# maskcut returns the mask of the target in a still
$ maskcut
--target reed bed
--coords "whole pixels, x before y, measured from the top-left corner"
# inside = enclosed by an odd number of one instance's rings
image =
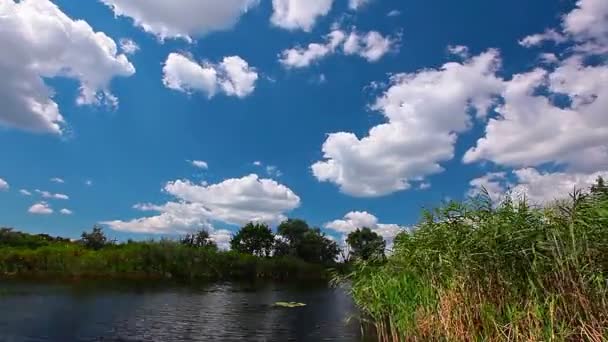
[[[423,219],[412,232],[404,233],[397,237],[392,255],[383,263],[359,263],[347,277],[353,298],[361,310],[364,319],[381,341],[608,341],[608,192],[605,187],[590,193],[576,191],[566,200],[542,207],[532,205],[523,198],[515,200],[508,196],[498,205],[485,193],[464,203],[449,203],[436,210],[425,212]]]

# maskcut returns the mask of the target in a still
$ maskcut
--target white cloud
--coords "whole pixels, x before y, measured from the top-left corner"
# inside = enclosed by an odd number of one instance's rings
[[[135,25],[161,39],[170,38],[181,38],[191,41],[193,36],[200,36],[215,31],[227,30],[233,27],[242,15],[258,4],[260,0],[170,0],[100,0],[114,10],[115,16],[124,16],[132,18]]]
[[[214,229],[210,231],[210,237],[216,244],[220,250],[229,250],[230,248],[230,241],[232,238],[233,233],[231,231],[223,229]]]
[[[544,33],[531,35],[526,37],[520,41],[521,45],[528,47],[540,45],[543,41],[553,41],[557,43],[563,43],[571,39],[575,44],[575,50],[588,53],[597,54],[602,54],[608,52],[608,3],[604,0],[579,0],[573,10],[562,17],[561,32],[554,29],[547,29]]]
[[[350,33],[340,29],[335,29],[325,36],[325,42],[321,43],[312,43],[305,47],[298,46],[282,51],[279,57],[279,61],[284,67],[291,68],[302,68],[307,67],[320,60],[341,51],[347,55],[357,55],[365,59],[370,62],[376,62],[386,54],[391,51],[396,49],[401,38],[386,37],[375,31],[371,31],[366,33],[360,33],[353,29]]]
[[[229,179],[217,184],[207,185],[195,184],[187,180],[178,180],[167,183],[164,188],[165,192],[175,197],[175,201],[169,202],[163,205],[139,204],[135,208],[141,210],[159,212],[158,216],[144,217],[129,221],[111,221],[103,222],[113,229],[121,231],[156,233],[182,233],[203,228],[212,229],[212,221],[218,221],[229,224],[240,225],[253,221],[272,223],[276,223],[285,219],[285,213],[294,209],[300,205],[300,198],[285,186],[269,179],[260,179],[255,173],[238,179]]]
[[[568,170],[593,171],[608,167],[608,117],[605,112],[608,107],[608,65],[585,66],[580,57],[575,56],[562,61],[554,71],[550,72],[540,69],[514,76],[507,84],[503,94],[504,104],[497,108],[500,116],[490,119],[487,125],[485,136],[478,140],[476,146],[467,151],[463,159],[467,163],[483,160],[489,160],[498,164],[517,167],[537,166],[547,163],[565,165]],[[566,106],[554,103],[553,97],[558,94],[565,95],[572,102]]]
[[[53,178],[51,178],[50,181],[55,183],[62,184],[66,182],[62,179],[57,177]]]
[[[359,34],[355,31],[352,31],[344,43],[344,53],[347,55],[357,55],[364,58],[371,63],[377,61],[392,49],[398,43],[400,39],[394,39],[390,37],[384,37],[379,33],[375,31],[371,31],[365,34]]]
[[[554,42],[558,44],[566,42],[568,40],[565,36],[553,29],[547,29],[545,32],[537,34],[530,35],[526,37],[519,41],[519,44],[525,47],[530,47],[537,46],[541,44],[546,41],[550,41]]]
[[[47,191],[43,191],[38,189],[35,189],[35,192],[39,194],[44,198],[51,199],[55,199],[68,200],[69,198],[69,196],[64,194],[56,193],[51,193]]]
[[[357,10],[362,8],[372,2],[374,0],[349,0],[349,8],[352,10]]]
[[[490,50],[460,63],[451,62],[444,65],[438,70],[427,69],[411,74],[399,74],[391,77],[391,85],[371,107],[386,116],[387,122],[371,128],[368,135],[360,139],[354,133],[342,132],[329,134],[322,148],[324,160],[314,163],[311,168],[317,180],[336,183],[344,193],[360,197],[380,196],[409,188],[411,180],[422,180],[425,176],[443,171],[439,163],[453,158],[457,133],[467,130],[470,125],[470,112],[474,109],[478,116],[484,116],[493,103],[494,96],[503,88],[503,81],[494,75],[500,63],[498,51]]]
[[[260,161],[254,161],[253,164],[255,166],[261,166],[262,164],[262,162]]]
[[[423,190],[429,189],[431,187],[431,183],[427,182],[424,182],[419,184],[418,189]]]
[[[246,97],[254,91],[258,75],[255,69],[249,66],[247,62],[238,56],[225,57],[222,62],[218,64],[214,64],[206,62],[200,64],[181,54],[177,53],[170,53],[163,68],[163,83],[168,88],[184,92],[188,92],[199,91],[205,93],[210,98],[220,91],[229,96],[236,96],[240,98]]]
[[[365,211],[353,211],[348,213],[341,219],[332,221],[325,224],[325,227],[340,233],[346,236],[357,229],[365,227],[369,228],[384,238],[387,242],[387,248],[391,250],[393,240],[396,235],[405,230],[397,224],[386,224],[378,223],[377,217]]]
[[[187,162],[191,163],[194,167],[196,167],[200,169],[208,169],[208,165],[207,162],[199,160],[191,160]]]
[[[401,15],[401,12],[398,10],[392,10],[386,15],[389,17],[396,17]]]
[[[513,197],[517,199],[524,198],[534,204],[545,204],[552,201],[566,198],[575,189],[587,190],[590,186],[594,184],[598,176],[608,177],[608,171],[604,171],[589,173],[541,172],[532,168],[525,168],[512,171],[515,181],[511,182],[506,177],[506,173],[490,173],[474,180],[470,183],[472,187],[468,194],[477,194],[481,186],[485,186],[491,198],[495,202],[499,202],[505,195],[507,191],[510,191]]]
[[[279,170],[277,166],[271,165],[267,165],[265,169],[266,169],[266,173],[271,177],[281,177],[283,174],[281,170]]]
[[[1,178],[0,179],[0,191],[5,191],[9,189],[10,188],[8,182]]]
[[[300,29],[307,32],[311,31],[316,22],[319,18],[327,15],[331,9],[333,0],[272,0],[273,12],[271,19],[272,24],[285,29],[292,30]]]
[[[0,73],[2,77],[0,88],[0,103],[4,104],[0,116],[0,124],[11,127],[36,132],[61,134],[65,126],[65,121],[60,112],[58,104],[53,100],[53,90],[46,86],[44,78],[67,77],[78,81],[80,94],[77,100],[78,105],[91,104],[108,104],[114,106],[118,103],[116,97],[109,92],[110,80],[118,76],[130,76],[135,73],[134,67],[123,54],[118,54],[115,42],[102,32],[94,32],[86,21],[71,19],[49,0],[24,0],[19,2],[9,1],[0,1],[0,45],[6,53],[0,54]]]
[[[60,210],[60,214],[65,215],[72,215],[73,213],[74,212],[68,209],[64,208]]]
[[[93,185],[93,181],[91,180],[86,180],[85,183],[86,186],[91,186]]]
[[[53,214],[53,209],[45,202],[40,202],[31,206],[27,211],[32,214],[43,215]]]
[[[120,48],[123,53],[127,55],[131,55],[134,54],[140,50],[139,46],[136,42],[131,39],[127,38],[123,38],[119,40],[119,42]]]
[[[31,192],[25,189],[20,189],[19,191],[22,195],[27,196],[31,196],[32,194]]]
[[[555,64],[559,62],[559,58],[553,53],[541,53],[539,56],[540,61],[545,64],[551,65]]]
[[[471,187],[467,194],[469,196],[474,197],[482,193],[482,189],[486,188],[485,189],[491,200],[495,203],[499,202],[505,194],[505,187],[503,184],[506,179],[506,172],[493,172],[485,175],[481,177],[474,179],[469,183]]]
[[[467,46],[459,45],[448,45],[447,50],[449,54],[463,58],[468,58],[470,55],[469,50]]]

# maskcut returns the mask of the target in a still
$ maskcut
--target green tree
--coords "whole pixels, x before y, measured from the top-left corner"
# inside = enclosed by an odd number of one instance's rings
[[[352,251],[353,258],[364,260],[370,260],[372,259],[376,260],[383,259],[386,243],[382,237],[369,228],[365,227],[364,228],[358,229],[349,234],[346,241]]]
[[[241,228],[232,238],[230,242],[231,248],[232,250],[244,253],[260,256],[270,256],[274,245],[275,238],[270,228],[266,224],[254,223],[249,223]]]
[[[188,234],[181,239],[181,243],[190,247],[205,248],[217,249],[216,243],[212,240],[208,231],[204,230],[201,230],[195,233]]]
[[[288,219],[280,224],[277,229],[279,234],[286,240],[287,246],[281,246],[279,251],[283,254],[288,254],[304,260],[308,262],[321,263],[333,263],[339,253],[339,249],[336,243],[328,238],[319,228],[314,229],[309,226],[306,221],[299,219]]]
[[[289,254],[297,257],[297,246],[299,246],[305,235],[310,229],[306,221],[299,219],[289,219],[282,222],[277,228],[277,233],[286,239],[290,250]]]
[[[598,176],[596,180],[595,184],[592,185],[590,189],[592,198],[601,200],[605,200],[608,199],[608,185],[606,185],[605,181],[602,176]]]
[[[108,240],[103,231],[102,227],[98,226],[99,225],[94,225],[91,233],[83,232],[81,236],[81,240],[85,247],[91,249],[98,250],[102,248],[108,244]]]

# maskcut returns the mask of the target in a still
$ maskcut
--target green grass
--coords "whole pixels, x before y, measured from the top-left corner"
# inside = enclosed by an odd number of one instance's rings
[[[150,241],[106,246],[99,250],[86,249],[81,244],[66,242],[54,242],[36,248],[16,247],[0,247],[0,276],[11,277],[86,278],[141,278],[172,279],[181,281],[231,279],[254,279],[299,280],[303,279],[320,280],[327,278],[326,266],[311,264],[291,257],[277,258],[266,258],[232,252],[220,251],[209,248],[193,248],[171,241]]]
[[[394,253],[382,264],[358,264],[348,278],[352,296],[380,341],[582,341],[608,341],[608,196],[604,192],[591,195],[575,194],[567,201],[555,204],[548,208],[534,207],[522,200],[515,203],[508,199],[496,207],[485,195],[462,204],[452,203],[428,213],[413,232],[401,234],[396,240]]]

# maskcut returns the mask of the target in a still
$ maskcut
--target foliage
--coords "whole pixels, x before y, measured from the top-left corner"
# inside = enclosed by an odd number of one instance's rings
[[[36,235],[28,234],[16,231],[11,228],[0,228],[0,248],[3,247],[8,246],[20,248],[36,248],[48,245],[52,243],[67,243],[71,241],[65,238],[55,237],[45,234],[38,234]]]
[[[379,235],[371,230],[370,228],[365,227],[352,232],[347,237],[346,241],[350,248],[353,258],[367,261],[368,260],[382,260],[384,257],[384,253],[386,246],[385,240]]]
[[[215,242],[211,239],[208,231],[204,230],[201,230],[192,234],[188,234],[181,239],[181,243],[186,246],[198,248],[208,248],[212,249],[217,250],[217,246]]]
[[[158,241],[134,242],[110,245],[98,250],[89,249],[78,243],[56,243],[33,249],[10,247],[0,247],[0,276],[16,276],[62,278],[71,278],[166,279],[182,281],[234,279],[239,280],[252,280],[257,278],[283,280],[322,280],[327,278],[325,266],[307,263],[301,260],[288,257],[278,258],[266,258],[230,251],[220,251],[210,248],[193,248],[178,241],[161,240]]]
[[[308,262],[323,263],[327,264],[334,263],[336,258],[339,253],[339,248],[335,242],[327,238],[325,234],[321,232],[318,228],[311,228],[305,221],[298,219],[288,219],[278,226],[278,234],[286,240],[286,246],[284,242],[279,244],[278,253],[280,255],[288,254],[292,256],[300,258]]]
[[[249,223],[241,228],[232,238],[230,242],[231,248],[234,251],[259,256],[269,257],[272,251],[274,240],[274,236],[270,228],[266,224],[254,223]]]
[[[452,202],[441,208],[426,213],[414,232],[401,234],[395,241],[395,250],[383,265],[356,262],[355,269],[349,277],[353,298],[363,313],[370,321],[382,341],[425,340],[470,341],[604,341],[608,335],[608,200],[603,194],[604,188],[599,180],[590,194],[575,191],[567,202],[563,201],[547,207],[531,206],[525,199],[517,200],[507,198],[496,207],[487,194],[461,204]]]
[[[90,233],[83,232],[81,236],[81,240],[84,246],[89,249],[98,250],[104,247],[108,244],[108,240],[103,231],[103,228],[97,225],[95,225]]]

